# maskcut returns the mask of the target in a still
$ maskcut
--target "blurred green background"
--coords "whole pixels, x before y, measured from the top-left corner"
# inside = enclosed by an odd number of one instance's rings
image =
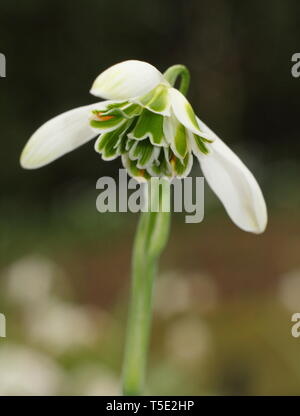
[[[1,141],[2,148],[0,226],[0,310],[7,318],[7,338],[0,338],[0,394],[64,394],[97,395],[118,394],[128,302],[131,251],[137,216],[132,214],[99,214],[96,210],[96,180],[102,175],[116,175],[121,161],[103,162],[90,143],[41,170],[24,172],[19,165],[19,156],[23,146],[33,131],[49,118],[66,110],[95,101],[88,91],[94,78],[110,65],[128,59],[138,59],[150,62],[162,71],[175,63],[183,63],[190,68],[192,79],[189,97],[198,115],[236,151],[258,178],[266,197],[269,210],[269,226],[262,236],[246,234],[231,223],[220,203],[207,188],[205,198],[205,221],[200,224],[185,224],[182,216],[174,215],[170,242],[162,260],[154,298],[154,315],[147,388],[147,394],[247,394],[300,394],[300,340],[291,336],[291,314],[300,312],[299,133],[299,104],[300,80],[291,76],[291,56],[300,50],[300,5],[297,0],[209,1],[190,0],[114,1],[2,0],[0,7],[0,50],[7,58],[7,77],[0,80]],[[200,174],[196,163],[192,173]]]

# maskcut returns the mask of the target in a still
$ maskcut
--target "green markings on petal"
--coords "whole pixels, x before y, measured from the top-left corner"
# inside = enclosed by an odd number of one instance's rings
[[[90,122],[91,126],[102,132],[95,144],[95,150],[101,154],[104,160],[111,160],[121,155],[123,164],[130,175],[139,180],[149,180],[151,176],[172,178],[173,176],[184,177],[189,173],[192,163],[191,149],[196,152],[208,153],[205,139],[194,134],[173,115],[166,117],[148,108],[155,104],[157,110],[166,89],[165,85],[159,85],[155,90],[143,97],[143,105],[147,104],[147,108],[142,108],[140,103],[126,101],[108,104],[104,110],[93,110],[93,118]]]
[[[114,102],[106,105],[107,110],[110,110],[122,107],[128,104],[128,101],[123,101],[119,102]]]
[[[188,101],[185,103],[185,107],[187,115],[189,119],[195,128],[200,131],[200,129],[197,121],[196,118],[195,114],[191,105]]]
[[[123,108],[120,109],[126,118],[131,118],[141,114],[142,110],[141,106],[137,104],[133,103],[132,103],[127,106]]]
[[[114,107],[110,109],[106,110],[101,113],[103,117],[107,116],[122,117],[129,119],[139,115],[142,111],[142,107],[138,104],[134,103],[125,103],[125,105],[117,107]]]
[[[140,169],[137,165],[137,161],[135,160],[131,160],[128,155],[129,154],[125,154],[123,155],[122,156],[122,161],[123,165],[127,170],[130,176],[134,177],[138,180],[149,180],[151,177],[148,172],[144,169]]]
[[[184,125],[181,124],[177,119],[177,118],[172,115],[171,117],[166,117],[164,121],[164,132],[166,139],[167,143],[170,145],[172,150],[178,158],[182,159],[186,156],[188,149],[188,132]]]
[[[188,175],[190,171],[192,165],[192,161],[193,155],[189,152],[188,152],[183,160],[182,160],[178,158],[174,155],[171,160],[171,165],[172,165],[175,176],[180,177],[184,177]]]
[[[210,144],[214,142],[214,140],[210,139],[206,138],[208,137],[203,137],[204,133],[202,132],[200,133],[203,135],[200,136],[203,141],[203,142],[207,143],[211,143]]]
[[[162,148],[158,157],[151,166],[147,168],[148,172],[153,176],[166,177],[173,177],[175,176],[180,178],[184,177],[188,175],[192,167],[193,157],[191,152],[187,152],[186,156],[182,159],[177,157],[171,150],[170,148]]]
[[[130,103],[126,102],[122,103],[109,104],[106,109],[100,112],[96,110],[92,112],[97,116],[98,113],[103,118],[114,117],[118,118],[122,117],[128,119],[130,119],[137,116],[142,112],[142,108],[139,104],[135,103]]]
[[[139,98],[139,102],[145,107],[154,112],[164,114],[168,114],[169,110],[168,86],[167,86],[163,84],[159,84],[158,86],[145,95],[143,97]]]
[[[95,144],[95,150],[100,153],[102,153],[102,158],[105,160],[111,160],[119,156],[120,152],[120,143],[128,127],[129,122],[124,125],[124,123],[118,128],[110,132],[105,133],[101,134]]]
[[[113,128],[117,128],[120,124],[124,122],[124,118],[122,117],[110,116],[106,116],[101,119],[94,119],[90,120],[90,123],[91,127],[101,130],[112,130]]]
[[[131,139],[128,137],[129,133],[133,130],[137,122],[138,117],[134,117],[136,118],[131,119],[127,122],[122,135],[121,139],[119,143],[119,151],[121,155],[122,155],[128,152],[134,144],[135,142],[135,140]]]
[[[161,148],[158,156],[153,162],[147,169],[147,170],[151,176],[162,177],[171,177],[173,173],[172,172],[172,167],[169,160],[170,156],[169,157],[170,152],[169,148]]]
[[[129,137],[139,140],[142,140],[148,137],[153,145],[161,146],[164,145],[163,120],[164,119],[162,115],[156,114],[146,109],[144,109],[138,120],[136,125],[132,132],[129,135]]]
[[[137,160],[137,167],[140,168],[144,168],[151,164],[157,157],[159,153],[159,148],[156,147],[152,145],[149,139],[147,139],[140,141],[136,141],[134,145],[131,149],[129,153],[129,157],[133,160]]]
[[[131,148],[134,146],[135,142],[136,141],[127,138],[127,141],[125,147],[125,151],[126,153],[130,152]]]
[[[118,145],[118,143],[111,140],[106,146],[102,154],[103,161],[104,160],[112,160],[118,157],[119,155],[117,143]]]
[[[186,156],[188,148],[187,143],[187,136],[185,127],[182,124],[178,123],[175,133],[174,140],[174,146],[176,150],[176,152],[182,159]]]
[[[153,151],[153,147],[147,138],[146,140],[140,141],[141,142],[136,142],[134,146],[132,148],[130,154],[130,158],[136,160],[138,160],[141,165],[145,165],[151,158]]]
[[[121,155],[127,153],[128,150],[127,149],[128,144],[129,140],[126,134],[124,134],[121,139],[119,143],[119,151]]]
[[[194,146],[191,147],[194,149],[194,153],[196,154],[200,152],[207,155],[210,151],[206,144],[211,142],[199,136],[192,133],[192,138]]]

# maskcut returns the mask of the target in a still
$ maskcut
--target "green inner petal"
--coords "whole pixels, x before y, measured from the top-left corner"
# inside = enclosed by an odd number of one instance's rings
[[[123,118],[124,117],[115,117],[114,115],[114,117],[108,120],[90,120],[90,123],[91,127],[99,129],[104,129],[102,130],[108,129],[112,127],[116,127],[122,122]]]
[[[122,159],[123,164],[124,166],[129,172],[133,177],[142,177],[148,180],[151,177],[147,171],[143,169],[139,169],[137,166],[137,161],[135,160],[131,160],[126,154]]]
[[[106,116],[123,117],[130,119],[131,118],[137,116],[141,113],[142,109],[142,108],[139,104],[133,103],[128,104],[128,102],[125,102],[125,106],[124,104],[120,105],[117,107],[108,108],[110,106],[107,106],[108,109],[104,111],[101,112],[102,116]]]
[[[125,108],[121,108],[122,112],[125,116],[126,117],[130,118],[138,115],[141,114],[142,110],[142,108],[140,105],[133,103],[129,105]]]
[[[209,139],[205,137],[200,136],[203,142],[208,143],[212,143],[215,141],[210,139]]]
[[[207,154],[209,153],[209,149],[206,146],[204,142],[206,141],[207,143],[207,140],[205,140],[201,137],[197,135],[193,134],[194,141],[199,151],[205,154]]]
[[[147,168],[148,171],[151,175],[156,176],[172,176],[172,172],[171,167],[169,160],[169,149],[163,148],[162,148],[158,157],[157,160],[155,160],[151,166]]]
[[[125,146],[126,152],[129,152],[136,142],[135,140],[127,138],[127,141]]]
[[[123,138],[127,139],[125,134],[127,131],[132,121],[130,121],[124,124],[123,124],[118,128],[110,132],[104,133],[101,135],[99,140],[97,144],[97,150],[102,154],[104,159],[109,159],[113,158],[117,156],[121,153],[121,144]]]
[[[115,140],[111,140],[111,141],[107,143],[102,154],[102,157],[105,159],[112,159],[118,156],[119,154],[118,148],[117,143],[118,145],[118,140],[114,141]]]
[[[108,110],[119,108],[124,106],[128,104],[128,101],[122,101],[124,102],[115,103],[107,104],[106,109],[107,107],[107,111]]]
[[[137,159],[138,161],[138,165],[136,165],[140,168],[143,168],[150,162],[154,152],[155,152],[155,148],[154,147],[148,139],[145,140],[137,142],[131,153],[130,157],[132,156],[133,159]]]
[[[166,110],[168,106],[169,102],[168,97],[168,88],[166,85],[160,84],[144,96],[140,98],[140,102],[143,106],[147,107],[155,112],[162,112]]]
[[[181,160],[178,158],[174,156],[171,161],[174,171],[174,173],[178,176],[184,176],[187,169],[189,165],[190,159],[192,156],[190,152],[188,152],[183,160]]]
[[[196,129],[200,131],[200,129],[197,121],[196,118],[195,114],[192,107],[189,102],[186,102],[185,108],[186,110],[187,115],[189,118],[191,122]]]
[[[130,149],[133,144],[134,144],[134,140],[129,139],[128,137],[128,133],[132,131],[132,130],[136,124],[137,118],[133,118],[135,119],[130,119],[126,124],[123,132],[121,135],[121,139],[119,143],[119,149],[118,149],[120,154],[124,154],[128,151],[128,147],[130,151]]]
[[[149,137],[153,145],[161,145],[163,141],[164,134],[163,133],[163,116],[152,112],[146,109],[144,109],[138,120],[136,125],[132,132],[132,136],[136,139],[143,139]]]

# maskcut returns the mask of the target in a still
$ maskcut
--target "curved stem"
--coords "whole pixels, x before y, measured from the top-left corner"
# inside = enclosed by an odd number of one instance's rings
[[[166,80],[173,86],[174,86],[179,75],[181,78],[181,80],[179,88],[183,95],[186,95],[189,87],[190,81],[190,73],[186,66],[182,65],[174,65],[167,69],[164,74],[163,74]]]
[[[150,328],[151,324],[152,295],[154,279],[156,272],[158,258],[166,243],[169,231],[170,212],[149,212],[141,213],[141,215],[134,244],[132,269],[132,289],[127,331],[126,336],[125,354],[123,368],[123,393],[126,395],[137,395],[141,394],[143,390],[147,358]]]

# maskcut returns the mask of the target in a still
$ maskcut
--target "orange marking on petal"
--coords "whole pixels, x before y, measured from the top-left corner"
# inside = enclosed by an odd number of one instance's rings
[[[97,113],[97,118],[101,121],[105,121],[109,120],[113,118],[115,118],[115,116],[110,115],[102,116],[102,113],[100,112]]]
[[[176,158],[175,154],[173,154],[170,160],[170,162],[173,167],[173,169],[176,163]]]

